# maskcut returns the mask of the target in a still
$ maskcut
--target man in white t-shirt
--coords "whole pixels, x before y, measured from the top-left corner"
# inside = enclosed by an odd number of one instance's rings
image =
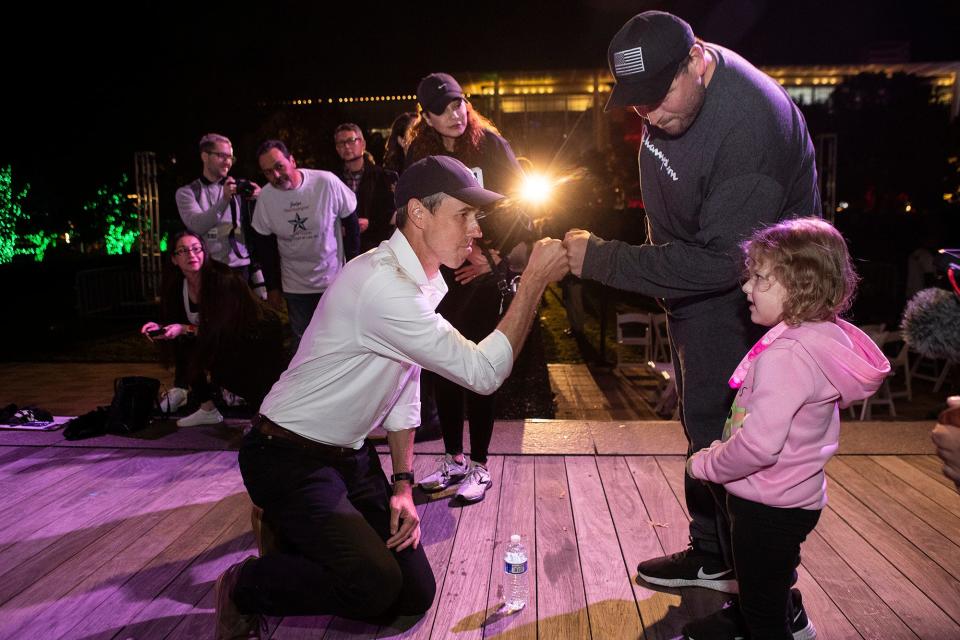
[[[216,583],[217,638],[254,638],[263,615],[335,615],[349,618],[423,614],[435,596],[436,582],[420,541],[419,519],[412,496],[414,431],[420,420],[419,385],[421,366],[479,393],[490,394],[505,381],[530,329],[546,285],[566,274],[566,254],[559,240],[544,239],[536,243],[515,298],[495,330],[477,344],[465,338],[434,310],[447,289],[439,269],[441,263],[452,268],[463,263],[481,232],[476,219],[502,195],[481,188],[472,173],[458,159],[432,155],[410,166],[401,176],[395,194],[397,229],[390,239],[350,262],[325,294],[291,364],[270,391],[240,449],[239,466],[248,492],[278,541],[277,548],[259,558],[250,557],[226,570]],[[365,438],[380,425],[386,430],[393,468],[392,487],[382,470],[376,449]]]
[[[294,336],[294,353],[322,295],[340,271],[345,261],[355,256],[359,245],[359,230],[354,213],[356,206],[356,196],[338,177],[327,171],[300,169],[284,143],[278,140],[268,140],[260,145],[257,153],[259,165],[269,183],[260,193],[252,223],[254,230],[265,236],[275,236],[279,255],[283,298],[286,302],[291,326]],[[274,306],[279,306],[280,292],[275,282],[267,281],[268,299]]]

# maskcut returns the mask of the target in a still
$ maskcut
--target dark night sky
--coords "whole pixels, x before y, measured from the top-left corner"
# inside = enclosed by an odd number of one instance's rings
[[[106,182],[131,165],[133,150],[165,150],[178,135],[195,141],[201,124],[216,130],[216,110],[225,100],[245,104],[275,97],[413,92],[419,77],[436,70],[466,71],[605,67],[605,52],[610,37],[631,15],[649,8],[670,10],[687,19],[701,38],[734,48],[756,64],[858,63],[869,44],[888,40],[909,41],[913,61],[960,60],[960,40],[953,31],[960,25],[960,1],[919,0],[909,3],[886,0],[743,0],[654,2],[617,0],[523,1],[464,4],[434,0],[415,3],[327,2],[265,2],[250,10],[237,3],[209,4],[147,1],[109,10],[82,2],[83,9],[36,3],[16,20],[8,20],[3,48],[7,85],[0,163],[13,165],[16,181],[29,180],[41,205],[53,211],[73,204],[72,192]]]

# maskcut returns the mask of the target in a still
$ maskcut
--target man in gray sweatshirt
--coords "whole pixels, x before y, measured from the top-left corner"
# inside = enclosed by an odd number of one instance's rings
[[[645,123],[638,158],[649,243],[636,247],[616,240],[605,241],[581,229],[568,232],[565,239],[572,274],[658,298],[668,314],[669,331],[681,404],[680,417],[693,453],[719,439],[734,395],[726,383],[739,361],[763,333],[763,328],[751,324],[745,299],[738,286],[743,267],[738,244],[756,228],[788,217],[821,215],[814,149],[803,117],[784,89],[732,50],[696,39],[689,24],[672,14],[649,10],[634,17],[615,35],[608,49],[608,64],[617,82],[605,110],[630,106]],[[689,549],[640,563],[638,573],[646,582],[669,587],[698,586],[735,593],[737,586],[728,557],[729,526],[725,520],[723,488],[685,477],[685,499],[691,519]]]
[[[246,280],[250,259],[244,234],[242,213],[244,204],[237,190],[236,180],[228,174],[235,161],[232,144],[227,137],[214,133],[208,133],[201,138],[199,147],[203,170],[199,178],[177,190],[176,200],[181,219],[188,229],[204,238],[210,257],[233,268]],[[259,195],[260,187],[251,181],[250,187],[254,190],[246,196],[254,199]]]

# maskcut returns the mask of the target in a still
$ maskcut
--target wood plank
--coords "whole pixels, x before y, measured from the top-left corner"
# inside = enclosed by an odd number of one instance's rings
[[[0,634],[12,637],[59,637],[77,622],[75,612],[89,610],[98,605],[116,591],[127,577],[133,574],[168,544],[170,539],[214,506],[211,501],[221,498],[225,488],[236,489],[236,478],[222,473],[221,478],[211,479],[210,474],[223,465],[216,458],[224,454],[194,454],[194,462],[177,467],[173,477],[164,480],[167,490],[147,499],[137,515],[129,514],[113,529],[33,583],[5,605],[8,612],[0,623]],[[185,495],[191,496],[192,504],[183,504]]]
[[[495,612],[487,619],[483,632],[484,638],[497,637],[508,632],[510,640],[537,640],[537,561],[535,507],[535,462],[532,456],[511,456],[504,458],[499,507],[495,531],[495,546],[492,554],[491,583],[487,599],[487,611]],[[504,556],[509,537],[514,534],[520,535],[528,554],[529,595],[528,604],[523,610],[507,615],[496,613],[503,602]]]
[[[171,632],[163,640],[193,640],[213,637],[215,621],[216,596],[215,588],[210,588],[189,614],[179,616]]]
[[[414,493],[418,503],[418,511],[421,515],[421,541],[437,584],[437,594],[441,594],[460,519],[464,509],[449,508],[449,497],[440,498],[438,494],[447,492],[426,493],[418,490]],[[440,598],[435,598],[429,610],[417,620],[409,617],[400,618],[382,626],[378,632],[379,638],[396,638],[426,640],[431,637]],[[436,469],[435,456],[417,455],[414,461],[414,468],[417,477],[424,478]],[[498,491],[500,486],[496,486],[490,491]]]
[[[566,463],[582,573],[592,635],[599,638],[637,638],[643,633],[638,607],[630,587],[632,570],[626,565],[620,549],[595,458],[582,456],[567,456]]]
[[[570,502],[564,458],[540,456],[535,459],[536,507],[536,537],[538,634],[540,638],[588,638],[590,633],[572,510]]]
[[[174,540],[212,510],[216,504],[226,496],[243,490],[235,469],[236,461],[232,452],[217,453],[213,461],[182,486],[165,492],[164,502],[168,502],[173,508],[168,508],[161,522],[80,583],[66,596],[65,601],[73,605],[62,611],[49,611],[43,615],[44,622],[36,637],[58,637],[78,623],[78,616],[74,613],[91,611],[112,601],[122,601],[128,590],[127,583],[147,568],[148,564]]]
[[[937,456],[929,455],[925,456],[917,455],[899,457],[922,471],[945,486],[956,491],[955,483],[943,474],[943,463]]]
[[[551,389],[555,396],[557,419],[583,419],[612,420],[610,403],[585,364],[549,364],[547,368]]]
[[[165,638],[185,616],[198,613],[196,605],[212,590],[219,575],[230,566],[256,553],[256,545],[250,526],[250,504],[246,494],[235,494],[244,500],[237,501],[245,504],[216,538],[185,567],[138,615],[135,622],[126,624],[121,632],[121,637],[154,638]],[[207,621],[207,629],[212,631],[215,627],[215,617],[212,608],[202,612]]]
[[[689,517],[687,513],[684,495],[683,478],[685,474],[685,456],[628,457],[627,461],[651,518],[650,522],[667,554],[685,549],[689,544]],[[711,614],[720,609],[731,596],[707,589],[672,589],[656,586],[665,593],[682,594],[679,608],[671,610],[671,618],[658,626],[656,633],[662,633],[659,627],[670,628],[676,625],[682,627],[685,623]]]
[[[686,455],[681,456],[657,456],[656,460],[668,484],[676,497],[677,501],[688,520],[690,519],[685,500],[685,490],[684,485],[686,473]]]
[[[687,548],[689,541],[688,519],[682,503],[674,493],[661,470],[656,458],[647,456],[628,456],[626,461],[650,518],[649,524],[655,533],[666,555]]]
[[[0,446],[0,478],[5,476],[7,471],[7,467],[22,458],[34,455],[43,450],[49,448],[48,446],[27,447],[21,446]]]
[[[839,608],[862,637],[867,640],[916,639],[915,635],[843,559],[815,530],[807,539],[803,547],[803,563],[808,572]]]
[[[19,521],[23,513],[38,510],[76,487],[76,474],[91,469],[93,465],[99,465],[128,456],[118,456],[116,452],[108,449],[89,449],[79,450],[63,447],[21,447],[33,455],[11,463],[0,471],[0,495],[4,496],[0,508],[0,530],[12,520]]]
[[[955,578],[960,578],[960,550],[957,545],[896,500],[897,496],[887,491],[878,491],[873,483],[850,465],[850,460],[846,457],[841,460],[836,458],[828,464],[827,469],[829,476],[839,483],[915,546],[939,564]],[[889,477],[879,473],[875,477],[884,481]]]
[[[823,511],[816,530],[821,536],[854,571],[866,578],[870,587],[900,618],[918,637],[932,640],[960,636],[960,627],[870,544],[875,541],[863,537],[829,508]]]
[[[110,532],[120,522],[112,517],[142,502],[144,491],[156,486],[158,474],[171,471],[172,460],[180,460],[183,456],[169,453],[161,456],[133,456],[108,472],[107,479],[93,477],[93,469],[83,473],[90,481],[80,484],[80,489],[37,512],[23,518],[20,524],[8,526],[2,533],[5,542],[15,540],[0,547],[0,602],[4,602],[54,566]]]
[[[960,622],[960,581],[950,575],[872,511],[838,483],[833,483],[829,490],[830,508],[875,548],[914,584],[956,621]]]
[[[482,502],[463,507],[442,590],[438,596],[437,611],[432,634],[432,638],[481,638],[483,625],[489,614],[487,604],[495,536],[495,531],[500,492],[490,490]],[[488,460],[488,468],[495,487],[502,483],[503,457],[495,457]]]
[[[897,457],[887,456],[871,456],[872,460],[912,486],[918,491],[940,505],[944,509],[960,518],[960,496],[955,487],[944,486],[939,481],[920,471]]]
[[[839,453],[843,455],[860,455],[881,454],[885,455],[926,454],[935,453],[935,448],[929,435],[934,423],[923,421],[869,421],[845,420],[840,431]]]
[[[682,427],[678,421],[626,421],[618,423],[588,422],[597,455],[683,455],[688,447]]]
[[[640,561],[665,555],[659,539],[625,459],[621,457],[597,457],[597,463],[619,544],[627,569],[644,628],[644,638],[663,640],[681,635],[682,621],[674,614],[683,603],[677,590],[664,591],[654,590],[636,579],[636,568]]]
[[[88,612],[70,632],[71,637],[81,637],[85,640],[110,640],[122,629],[129,631],[128,637],[148,637],[137,631],[137,626],[149,621],[150,613],[145,610],[159,594],[182,574],[228,527],[235,526],[239,528],[242,522],[249,529],[250,502],[245,492],[239,492],[221,499],[211,509],[176,538],[168,541],[168,545],[145,566],[128,580],[116,596]]]
[[[862,637],[854,628],[850,622],[837,606],[805,568],[802,564],[798,569],[798,577],[797,588],[801,591],[803,599],[803,605],[809,619],[813,622],[819,638],[826,640],[835,639],[858,639]]]

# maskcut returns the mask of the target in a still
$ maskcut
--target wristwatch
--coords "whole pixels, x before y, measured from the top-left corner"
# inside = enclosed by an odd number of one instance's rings
[[[409,481],[412,486],[414,483],[415,477],[413,471],[408,471],[404,472],[395,473],[391,475],[391,483],[395,483],[398,481],[405,480]]]

